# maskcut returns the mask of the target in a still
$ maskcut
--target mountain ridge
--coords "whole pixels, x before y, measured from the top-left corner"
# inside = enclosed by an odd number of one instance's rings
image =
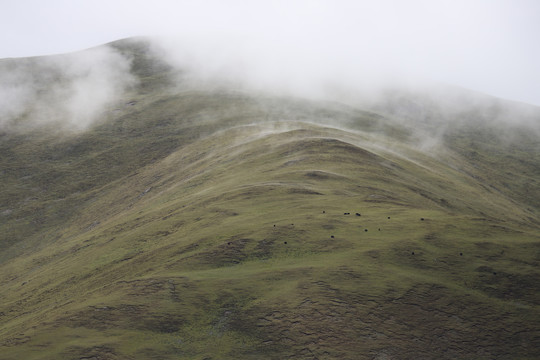
[[[518,124],[516,134],[501,134],[482,121],[449,125],[434,143],[425,142],[415,123],[400,119],[393,109],[378,112],[339,103],[250,92],[196,81],[176,82],[179,70],[155,59],[146,42],[124,40],[111,45],[132,58],[130,71],[138,80],[105,109],[102,116],[84,130],[69,131],[38,126],[0,136],[2,156],[1,237],[0,347],[3,359],[95,358],[100,359],[186,358],[351,359],[419,358],[533,358],[538,355],[539,288],[537,282],[540,254],[538,173],[540,148],[532,132]]]

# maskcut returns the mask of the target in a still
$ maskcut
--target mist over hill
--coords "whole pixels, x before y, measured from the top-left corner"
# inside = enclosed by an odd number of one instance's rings
[[[222,54],[209,54],[206,48],[183,48],[170,41],[134,37],[69,55],[0,60],[0,281],[0,359],[94,358],[99,359],[238,359],[324,359],[459,358],[484,359],[533,358],[538,356],[540,225],[540,109],[451,86],[342,73],[322,72],[296,67],[281,70],[266,62],[235,63]]]

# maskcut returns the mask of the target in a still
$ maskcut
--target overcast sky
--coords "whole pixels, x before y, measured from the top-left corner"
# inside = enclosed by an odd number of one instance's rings
[[[150,0],[0,0],[0,58],[21,57],[72,52],[127,37],[146,35],[170,35],[179,37],[189,44],[207,45],[205,54],[212,58],[213,52],[233,54],[241,61],[258,61],[265,66],[272,65],[276,71],[287,68],[297,72],[315,73],[319,71],[328,73],[366,75],[372,73],[399,74],[449,83],[501,97],[540,105],[540,0],[449,0],[403,1],[377,0],[370,1],[322,0],[303,1],[245,0],[184,1]]]

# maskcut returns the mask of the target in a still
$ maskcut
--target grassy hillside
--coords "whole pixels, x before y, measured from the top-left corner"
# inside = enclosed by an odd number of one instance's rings
[[[0,249],[0,359],[456,359],[531,359],[539,357],[540,340],[540,248],[538,175],[540,146],[528,132],[511,128],[518,141],[492,141],[500,135],[483,122],[449,129],[438,144],[425,151],[415,127],[391,117],[340,104],[252,94],[185,83],[170,85],[179,73],[153,58],[144,42],[123,41],[112,45],[133,57],[132,70],[140,82],[85,132],[68,133],[45,127],[1,134]]]

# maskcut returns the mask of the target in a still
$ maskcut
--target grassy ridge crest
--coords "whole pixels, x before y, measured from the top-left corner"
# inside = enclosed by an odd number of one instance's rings
[[[537,358],[539,349],[540,295],[539,281],[540,239],[536,186],[539,160],[535,140],[526,135],[521,142],[493,144],[496,134],[464,126],[450,128],[439,143],[427,152],[414,128],[379,114],[336,103],[263,95],[187,84],[171,87],[173,69],[154,59],[144,43],[128,41],[111,45],[133,57],[132,70],[140,82],[87,131],[67,134],[46,128],[1,134],[0,248],[0,359],[285,359],[379,359],[402,358],[480,359]]]

